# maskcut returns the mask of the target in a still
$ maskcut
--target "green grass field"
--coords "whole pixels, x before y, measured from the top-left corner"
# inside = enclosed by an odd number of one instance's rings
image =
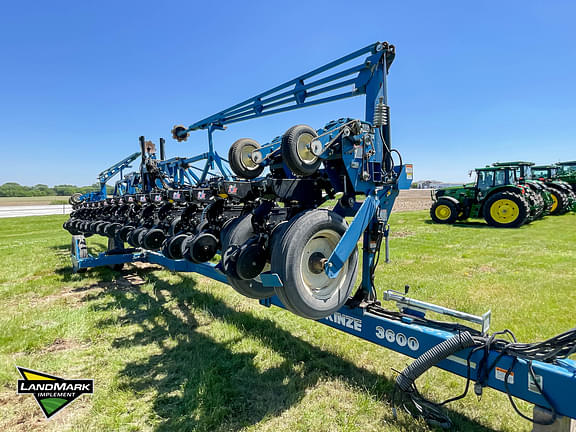
[[[0,428],[9,431],[47,430],[272,431],[397,431],[430,430],[426,424],[403,415],[394,420],[390,404],[396,369],[402,369],[411,359],[275,308],[267,309],[239,295],[226,286],[197,275],[172,273],[152,266],[130,267],[120,274],[107,269],[94,269],[79,275],[71,274],[68,253],[70,236],[60,228],[65,216],[0,219]],[[380,290],[411,285],[411,296],[477,314],[493,309],[493,330],[512,329],[521,341],[535,341],[574,327],[576,215],[550,217],[515,230],[496,230],[479,223],[456,226],[430,225],[426,212],[395,213],[392,218],[391,264],[381,264],[375,281]],[[47,422],[31,395],[16,395],[17,365],[68,378],[95,378],[95,394],[82,396]],[[447,409],[458,431],[529,431],[532,426],[513,413],[505,395],[488,389],[480,401],[472,394]],[[417,382],[423,394],[437,401],[462,392],[464,380],[433,368]],[[90,238],[87,242],[94,252],[104,247],[104,239]],[[530,414],[530,406],[520,402],[520,407]]]

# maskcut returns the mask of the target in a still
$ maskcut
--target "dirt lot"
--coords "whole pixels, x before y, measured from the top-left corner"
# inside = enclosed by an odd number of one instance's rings
[[[428,210],[432,204],[431,195],[431,189],[408,189],[400,192],[399,196],[395,203],[393,210],[397,211]]]

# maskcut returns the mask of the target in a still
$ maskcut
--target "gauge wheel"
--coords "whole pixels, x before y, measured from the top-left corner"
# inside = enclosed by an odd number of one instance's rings
[[[309,126],[305,125],[297,125],[287,130],[282,137],[281,146],[282,159],[286,166],[297,176],[309,176],[315,173],[318,169],[322,161],[318,156],[314,155],[311,148],[313,142],[318,136],[315,130]]]
[[[248,138],[242,138],[233,143],[229,150],[229,163],[232,170],[238,177],[246,179],[252,179],[258,177],[264,169],[265,167],[253,161],[253,153],[260,149],[260,145],[255,140]]]

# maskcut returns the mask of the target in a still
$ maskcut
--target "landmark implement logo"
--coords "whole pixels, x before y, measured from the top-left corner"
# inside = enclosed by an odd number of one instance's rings
[[[85,393],[93,394],[94,386],[92,379],[66,379],[41,372],[16,366],[23,379],[18,379],[17,394],[32,394],[46,417],[50,418],[81,395]]]

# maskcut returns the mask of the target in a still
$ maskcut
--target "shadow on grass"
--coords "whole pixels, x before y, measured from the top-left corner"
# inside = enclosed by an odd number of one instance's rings
[[[357,366],[332,353],[322,350],[278,327],[274,321],[256,316],[249,311],[239,311],[232,309],[212,294],[194,289],[197,282],[190,278],[183,278],[180,283],[172,285],[138,268],[134,274],[155,284],[153,293],[146,292],[136,285],[124,283],[128,274],[117,275],[117,280],[123,280],[124,289],[118,289],[118,284],[109,284],[107,289],[86,297],[86,301],[112,297],[115,301],[99,302],[103,310],[115,310],[119,307],[126,311],[120,322],[140,327],[135,334],[117,339],[112,343],[113,348],[127,348],[153,344],[161,350],[140,361],[128,362],[120,374],[123,389],[140,393],[154,394],[153,409],[160,422],[155,429],[159,431],[192,430],[236,430],[255,424],[268,417],[276,417],[296,404],[322,379],[337,377],[362,393],[367,393],[370,397],[390,402],[394,383],[385,377]],[[452,411],[447,410],[457,429],[469,431],[486,431],[491,430]],[[247,338],[256,339],[265,349],[257,353],[242,351],[238,342]],[[257,356],[266,356],[274,352],[275,366],[260,369]],[[386,415],[387,419],[403,430],[413,428],[415,424],[402,419],[392,420],[391,415]],[[220,342],[211,337],[211,332],[216,331],[215,323],[224,341]],[[118,326],[118,320],[104,320],[99,326]],[[240,333],[240,337],[225,337],[228,326],[232,326],[231,336]],[[194,315],[195,310],[203,311],[202,315]]]
[[[491,229],[494,227],[489,226],[487,223],[479,221],[472,221],[466,220],[468,221],[462,221],[451,224],[451,226],[461,228],[472,228],[487,229]],[[428,219],[429,220],[425,220],[425,223],[431,225],[438,225],[438,223]]]

